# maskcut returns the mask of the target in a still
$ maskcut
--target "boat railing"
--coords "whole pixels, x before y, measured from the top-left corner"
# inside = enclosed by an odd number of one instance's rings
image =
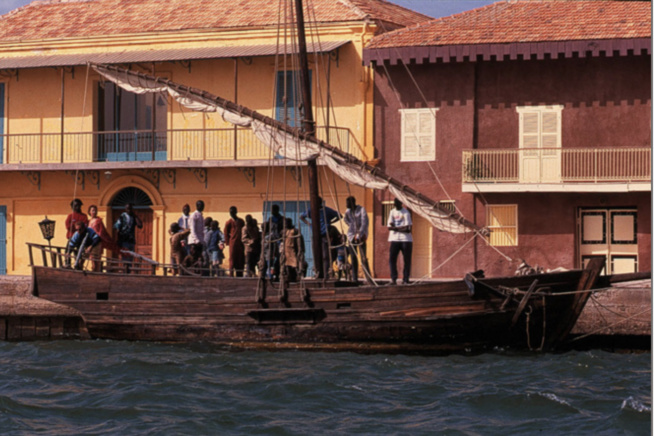
[[[99,262],[99,272],[112,273],[127,273],[145,275],[173,275],[177,272],[182,275],[203,277],[210,276],[222,276],[226,272],[221,268],[214,267],[202,268],[185,268],[181,266],[160,263],[140,254],[133,252],[126,252],[130,259],[120,259],[103,255],[99,260],[93,260],[84,255],[78,263],[77,253],[68,251],[66,247],[46,245],[27,242],[29,255],[30,267],[39,266],[50,268],[58,268],[77,269],[87,271],[93,271],[94,262]]]

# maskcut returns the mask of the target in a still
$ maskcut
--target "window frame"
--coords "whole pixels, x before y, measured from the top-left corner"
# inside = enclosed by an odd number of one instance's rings
[[[399,110],[401,120],[400,121],[401,150],[400,153],[400,162],[419,162],[432,161],[436,160],[436,121],[438,108],[404,108]],[[407,119],[407,115],[417,114],[418,118],[418,127],[420,120],[420,114],[428,114],[433,118],[429,124],[431,130],[428,134],[420,134],[420,132],[413,132],[413,136],[429,136],[429,149],[422,156],[418,148],[415,156],[407,156],[408,151],[406,138],[412,133],[407,131],[406,127]],[[420,147],[420,141],[417,146]]]
[[[499,247],[500,246],[519,246],[519,232],[518,209],[518,204],[487,204],[485,210],[486,226],[491,232],[487,239],[488,243],[493,246]],[[513,207],[513,216],[514,224],[507,224],[501,223],[495,226],[490,225],[491,219],[491,215],[495,216],[495,221],[499,221],[497,214],[493,213],[493,208],[500,208],[500,207],[504,208]],[[509,241],[509,243],[498,243],[498,241],[494,241],[492,236],[494,231],[501,236],[503,240]],[[509,234],[503,229],[515,229],[515,239]]]
[[[561,105],[537,105],[535,106],[519,106],[515,109],[519,116],[519,149],[562,148],[562,112],[565,106]],[[525,135],[530,133],[525,133],[525,115],[530,113],[538,113],[538,131],[532,135],[537,136],[537,147],[525,147]],[[548,132],[543,131],[543,115],[546,113],[554,113],[557,117],[556,133]],[[556,134],[555,147],[543,147],[543,135]]]

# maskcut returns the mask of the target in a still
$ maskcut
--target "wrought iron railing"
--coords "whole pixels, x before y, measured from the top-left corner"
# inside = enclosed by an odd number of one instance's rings
[[[257,139],[250,129],[234,128],[222,129],[198,129],[158,131],[154,132],[150,130],[88,132],[78,133],[0,134],[0,143],[7,147],[6,163],[11,164],[81,163],[90,162],[133,161],[220,160],[256,160],[274,157],[267,146]],[[334,146],[355,156],[361,160],[364,156],[362,148],[355,140],[349,129],[333,127],[318,127],[317,132],[318,139],[327,140]]]
[[[470,150],[463,151],[462,169],[463,183],[521,183],[584,182],[588,183],[611,182],[651,182],[651,148],[616,148],[588,149],[546,148],[544,149],[516,149]]]

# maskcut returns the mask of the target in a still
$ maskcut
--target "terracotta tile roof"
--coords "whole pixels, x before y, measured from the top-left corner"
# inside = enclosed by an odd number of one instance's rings
[[[607,1],[523,0],[521,1],[503,1],[455,15],[423,23],[377,36],[368,44],[367,49],[399,47],[438,46],[562,41],[635,38],[651,38],[651,3],[643,1]]]
[[[41,0],[17,9],[0,17],[0,40],[5,41],[97,36],[174,31],[192,29],[211,29],[277,25],[279,13],[279,2],[274,0]],[[382,21],[398,26],[407,26],[433,19],[383,0],[310,0],[305,3],[313,6],[313,11],[305,14],[305,20],[327,23],[369,20]]]

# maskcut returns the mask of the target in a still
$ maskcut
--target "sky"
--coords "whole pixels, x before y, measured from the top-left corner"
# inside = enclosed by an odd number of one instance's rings
[[[446,16],[461,12],[466,10],[473,9],[487,5],[498,0],[388,0],[400,5],[435,18]],[[0,15],[22,6],[29,4],[33,0],[0,0]]]

